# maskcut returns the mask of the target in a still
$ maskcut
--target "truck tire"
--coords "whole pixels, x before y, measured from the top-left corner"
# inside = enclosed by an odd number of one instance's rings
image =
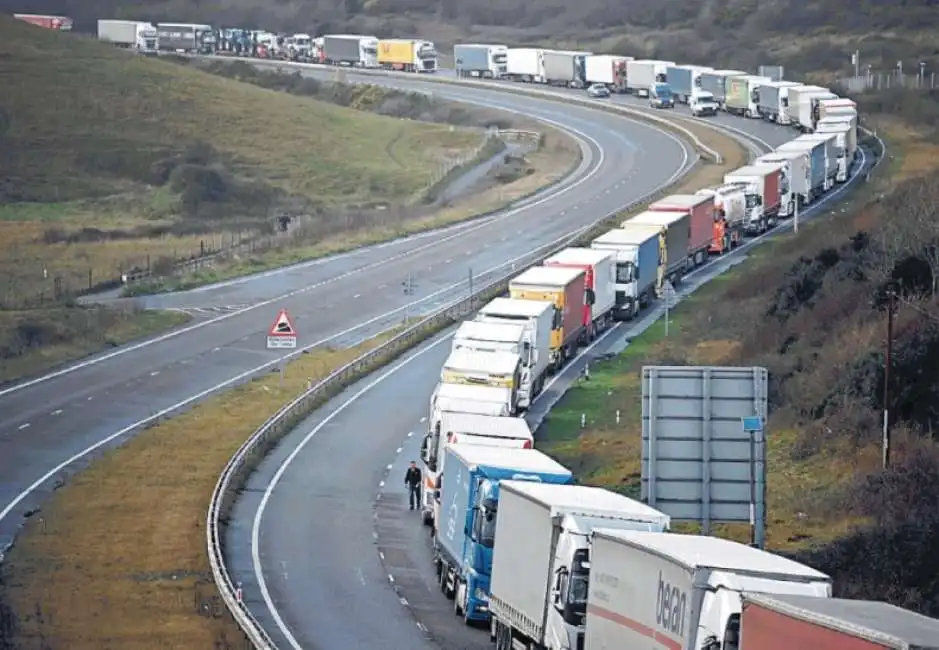
[[[453,611],[456,616],[463,617],[465,612],[465,599],[466,589],[464,585],[461,581],[457,581],[454,591],[453,602]]]
[[[432,519],[432,513],[425,511],[422,514],[422,524],[425,526],[431,526],[433,522]]]

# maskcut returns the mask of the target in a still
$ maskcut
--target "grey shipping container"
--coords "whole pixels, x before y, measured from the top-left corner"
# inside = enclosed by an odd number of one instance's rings
[[[688,67],[669,66],[666,71],[666,80],[672,91],[676,95],[680,97],[690,97],[693,93],[693,81],[694,71]]]
[[[717,102],[724,103],[728,89],[728,79],[734,76],[739,76],[746,73],[735,71],[729,71],[719,70],[721,71],[703,72],[701,78],[701,86],[702,90],[712,93]]]
[[[544,51],[543,57],[545,76],[549,83],[556,82],[570,83],[578,80],[577,71],[576,56],[572,53],[564,52]]]
[[[324,36],[323,49],[324,57],[328,62],[341,63],[360,63],[360,39],[356,37],[332,36]]]
[[[759,87],[759,94],[758,109],[761,115],[768,117],[775,117],[779,112],[780,99],[781,88],[769,85]]]
[[[768,78],[773,81],[779,81],[783,80],[784,74],[784,67],[779,65],[760,65],[757,72],[757,76],[763,76]]]
[[[476,72],[490,72],[490,67],[489,56],[490,46],[484,45],[459,45],[454,45],[454,66],[457,71]]]

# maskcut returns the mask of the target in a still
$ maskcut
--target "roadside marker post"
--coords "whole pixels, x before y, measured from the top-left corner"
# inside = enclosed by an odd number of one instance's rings
[[[269,330],[267,337],[267,349],[297,349],[297,333],[296,328],[286,309],[281,309]]]

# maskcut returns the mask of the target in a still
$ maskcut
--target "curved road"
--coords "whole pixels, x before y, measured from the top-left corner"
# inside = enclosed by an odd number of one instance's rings
[[[407,459],[416,457],[428,400],[448,350],[448,335],[443,335],[377,376],[366,378],[305,420],[258,468],[235,507],[226,535],[227,560],[233,575],[242,583],[245,600],[280,648],[386,647],[391,648],[489,648],[487,634],[466,628],[449,611],[449,604],[434,587],[428,536],[417,515],[404,509],[400,484]],[[347,72],[347,81],[385,83],[454,100],[461,97],[459,87],[411,79],[389,81]],[[795,132],[762,122],[748,121],[722,115],[716,121],[747,131],[774,147],[795,136]],[[547,404],[565,382],[563,377],[541,400]],[[616,142],[617,131],[596,135],[603,143]],[[564,123],[574,107],[565,107],[563,115],[553,118]],[[329,72],[313,69],[306,73],[316,76]],[[596,123],[607,123],[597,114]]]
[[[491,649],[486,632],[465,627],[436,587],[429,535],[418,514],[407,510],[402,480],[408,460],[416,458],[426,422],[427,404],[450,346],[452,330],[435,338],[386,370],[362,380],[303,421],[256,470],[233,511],[226,538],[227,560],[233,575],[242,583],[246,602],[281,649],[352,647]],[[535,428],[588,360],[620,349],[659,317],[661,309],[647,313],[638,323],[620,325],[593,346],[548,385],[528,416]],[[753,240],[737,251],[691,273],[678,288],[681,298],[743,259],[757,241]],[[824,203],[804,211],[800,218],[806,221],[826,211]],[[872,160],[864,159],[853,177],[862,178]],[[771,234],[790,229],[791,223],[784,223]]]
[[[471,271],[477,285],[524,261],[532,250],[590,223],[653,190],[684,168],[691,158],[687,145],[665,132],[607,113],[489,90],[453,87],[445,90],[450,98],[516,111],[561,125],[579,139],[585,155],[579,169],[560,186],[491,218],[342,255],[179,294],[158,296],[141,300],[146,306],[182,308],[191,305],[225,312],[148,341],[119,348],[51,374],[0,391],[0,552],[12,539],[26,510],[37,506],[55,485],[85,464],[95,454],[131,435],[148,423],[224,388],[270,369],[282,355],[264,349],[264,336],[278,309],[285,306],[295,318],[302,348],[324,343],[351,345],[399,321],[406,301],[415,301],[411,314],[432,310],[465,294]],[[416,296],[404,297],[400,285],[411,273],[417,282]],[[419,81],[402,80],[397,86],[421,89]]]

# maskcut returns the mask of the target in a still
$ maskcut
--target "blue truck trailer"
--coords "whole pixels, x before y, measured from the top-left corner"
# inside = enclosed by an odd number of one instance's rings
[[[434,523],[434,560],[441,591],[454,602],[454,610],[466,623],[489,620],[489,592],[499,494],[499,483],[503,480],[530,481],[553,484],[573,484],[573,474],[566,468],[538,450],[470,445],[453,445],[446,448],[444,469],[435,498],[440,501],[440,515]]]
[[[791,151],[805,152],[808,156],[808,180],[809,178],[808,197],[809,202],[814,201],[824,194],[828,185],[828,162],[826,158],[826,142],[819,140],[815,142],[797,139],[778,146],[776,152]]]

